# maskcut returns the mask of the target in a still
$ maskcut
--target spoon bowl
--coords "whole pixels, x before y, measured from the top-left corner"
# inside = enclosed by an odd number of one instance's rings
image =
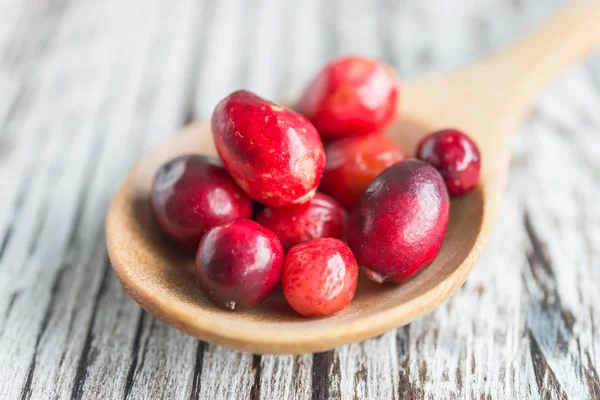
[[[210,342],[258,353],[296,353],[318,351],[379,334],[403,324],[428,311],[444,300],[463,282],[480,252],[472,250],[478,239],[483,215],[483,192],[478,189],[468,195],[452,200],[450,224],[441,253],[430,267],[410,281],[402,285],[376,284],[361,274],[355,298],[348,307],[332,316],[316,319],[305,319],[289,307],[279,290],[258,307],[236,312],[219,309],[210,302],[195,282],[193,257],[183,253],[162,234],[151,213],[149,199],[154,174],[163,163],[179,155],[193,152],[217,157],[208,123],[197,123],[189,126],[171,140],[146,154],[133,169],[115,197],[109,213],[107,228],[109,255],[118,278],[136,301],[153,314],[185,332]],[[397,123],[389,132],[390,136],[420,135],[426,130],[417,124]],[[417,127],[410,131],[400,130],[408,125]]]
[[[196,153],[217,157],[209,124],[201,122],[191,124],[170,140],[145,154],[134,167],[116,194],[108,212],[106,230],[108,253],[117,277],[133,298],[146,310],[180,330],[208,342],[255,353],[292,354],[321,351],[378,335],[390,329],[403,325],[432,310],[459,288],[479,259],[495,221],[508,170],[510,135],[529,108],[534,97],[544,84],[566,66],[582,57],[600,40],[600,9],[595,0],[580,0],[571,3],[535,31],[511,46],[469,66],[448,73],[403,83],[402,114],[385,133],[409,152],[427,132],[447,127],[456,127],[468,133],[479,145],[482,156],[482,173],[479,187],[467,195],[452,199],[449,227],[440,253],[432,265],[409,281],[400,285],[374,283],[360,275],[356,296],[347,308],[331,316],[312,319],[302,318],[288,306],[281,292],[277,291],[258,307],[233,312],[217,308],[206,297],[195,282],[193,257],[182,253],[162,234],[150,211],[149,197],[154,175],[163,163],[181,154]]]

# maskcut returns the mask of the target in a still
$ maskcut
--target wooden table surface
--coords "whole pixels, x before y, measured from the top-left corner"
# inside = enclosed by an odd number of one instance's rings
[[[403,78],[460,65],[503,44],[543,18],[562,2],[549,0],[297,1],[240,0],[220,1],[178,0],[0,0],[0,398],[169,399],[415,399],[419,398],[562,399],[599,398],[600,389],[600,157],[600,53],[561,76],[542,94],[515,141],[510,179],[496,230],[483,258],[463,287],[432,314],[379,337],[320,354],[295,356],[254,356],[199,342],[153,318],[130,299],[113,274],[105,251],[104,218],[111,197],[129,167],[146,148],[171,135],[188,120],[208,117],[217,101],[236,88],[247,88],[271,98],[292,98],[327,59],[350,52],[379,57],[396,66]]]

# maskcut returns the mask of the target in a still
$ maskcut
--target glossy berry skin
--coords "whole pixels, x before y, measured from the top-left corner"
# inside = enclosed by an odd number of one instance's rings
[[[151,193],[151,206],[155,218],[164,232],[177,244],[183,249],[190,252],[195,252],[202,237],[208,230],[222,221],[234,218],[249,218],[252,214],[252,201],[234,182],[224,168],[215,164],[210,158],[198,155],[184,155],[169,161],[160,168],[156,174]]]
[[[261,303],[273,290],[279,282],[284,256],[283,249],[279,240],[275,234],[250,219],[235,219],[221,223],[206,233],[200,243],[196,257],[195,269],[197,282],[210,299],[219,306],[233,310],[238,306],[251,307]]]
[[[317,192],[314,197],[306,203],[277,208],[266,208],[256,217],[256,221],[273,232],[279,237],[286,252],[294,245],[320,238],[328,237],[341,239],[344,235],[345,213],[341,205],[331,197]]]
[[[297,104],[298,111],[309,119],[317,129],[324,140],[330,140],[350,135],[361,135],[379,131],[389,123],[394,117],[399,97],[399,86],[392,68],[379,61],[363,57],[350,56],[335,60],[322,69],[305,90]]]
[[[442,177],[436,169],[421,160],[407,160],[390,167],[377,177],[364,193],[349,218],[347,236],[349,245],[354,253],[359,264],[371,279],[378,282],[387,281],[397,283],[405,282],[431,264],[439,252],[446,232],[449,218],[449,196]]]
[[[281,283],[283,293],[289,305],[297,312],[305,317],[316,317],[332,314],[346,307],[353,298],[356,290],[358,274],[358,265],[349,247],[340,240],[331,238],[322,238],[293,246],[285,257]]]
[[[423,139],[418,146],[417,155],[418,158],[433,165],[443,176],[449,191],[450,195],[462,195],[474,189],[478,184],[480,172],[480,153],[478,147],[474,141],[461,131],[453,129],[445,129],[431,134]]]
[[[360,137],[350,137],[333,142],[326,147],[326,157],[327,161],[320,189],[335,198],[348,210],[352,210],[362,194],[371,182],[386,168],[405,159],[404,151],[389,138],[383,135],[375,133]]]
[[[212,118],[212,130],[216,147],[225,167],[235,180],[250,197],[268,206],[277,207],[306,202],[312,198],[322,177],[325,163],[325,153],[318,133],[312,124],[300,114],[263,99],[249,92],[241,90],[233,93],[221,101],[215,109]]]

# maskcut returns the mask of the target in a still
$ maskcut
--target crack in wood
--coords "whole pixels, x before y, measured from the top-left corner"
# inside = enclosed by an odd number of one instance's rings
[[[17,218],[13,217],[13,219],[9,224],[9,225],[8,229],[7,229],[2,241],[0,244],[0,264],[1,266],[2,259],[5,251],[7,247],[13,233],[13,229],[14,220]]]
[[[108,288],[109,279],[111,275],[111,269],[109,260],[107,258],[104,263],[104,270],[103,277],[98,290],[94,298],[93,306],[88,328],[82,351],[78,363],[72,390],[71,395],[71,399],[76,400],[83,399],[83,389],[87,374],[88,368],[92,363],[96,356],[92,357],[92,344],[94,337],[93,330],[96,322],[99,305],[103,296],[106,292]],[[72,315],[71,317],[72,321],[74,318]]]
[[[7,308],[5,312],[5,316],[4,321],[8,320],[9,317],[15,302],[20,295],[22,293],[19,291],[15,291],[10,297]]]
[[[135,372],[137,367],[138,359],[138,354],[143,330],[144,320],[147,313],[142,309],[140,309],[140,314],[136,330],[135,336],[131,353],[131,363],[127,374],[126,381],[123,398],[127,399],[130,393],[133,386]]]
[[[254,381],[252,387],[250,391],[250,400],[260,400],[261,396],[261,355],[253,355],[252,364],[252,368],[254,376]]]
[[[557,312],[563,321],[569,337],[573,336],[573,327],[575,320],[573,314],[562,306],[561,300],[556,287],[556,279],[550,258],[547,253],[545,244],[539,238],[531,222],[529,214],[526,209],[523,219],[526,232],[533,250],[527,253],[527,259],[533,277],[543,294],[542,307],[546,313]],[[565,337],[560,339],[565,339],[560,343],[564,349],[567,346]]]
[[[461,393],[463,392],[463,373],[460,366],[461,365],[457,366],[455,371],[457,388],[458,392]]]
[[[585,354],[587,362],[587,366],[583,368],[584,374],[591,398],[596,399],[600,399],[600,379],[590,356],[589,350]]]
[[[85,187],[79,194],[80,201],[77,202],[77,207],[74,215],[73,224],[74,227],[71,232],[67,241],[69,249],[76,249],[78,235],[83,214],[86,204],[85,199],[87,199],[87,190],[89,190],[89,187]],[[94,161],[89,164],[88,170],[85,175],[84,181],[89,181],[94,174],[93,173],[99,161],[100,154],[102,150],[104,141],[100,143],[94,143],[94,146],[99,146],[99,150],[96,154]]]
[[[78,311],[77,309],[74,309],[71,313],[69,317],[69,322],[68,324],[66,338],[71,338],[74,326],[74,325]],[[62,367],[65,357],[67,353],[66,348],[62,353],[58,368],[60,369]],[[67,255],[66,259],[69,260],[69,256]],[[93,315],[93,311],[92,309],[92,313]],[[107,268],[107,266],[104,267]],[[105,272],[106,274],[106,269]]]
[[[141,369],[145,364],[147,352],[149,348],[149,343],[152,337],[157,322],[157,318],[151,317],[150,320],[150,324],[146,338],[142,346],[142,351],[141,355],[140,360],[136,367],[136,372]],[[132,385],[135,380],[135,372],[132,378]]]
[[[2,265],[3,257],[12,237],[15,224],[19,217],[24,205],[25,201],[25,197],[29,190],[32,183],[33,171],[27,169],[25,176],[22,180],[18,190],[13,209],[11,213],[12,217],[9,223],[1,245],[0,246],[0,268]]]
[[[322,400],[329,399],[330,394],[331,374],[335,356],[333,351],[326,351],[328,352],[317,353],[313,354],[312,377],[312,400]]]
[[[523,222],[527,236],[531,245],[531,250],[526,254],[531,273],[531,275],[542,294],[541,304],[542,318],[558,321],[558,328],[556,332],[556,342],[559,348],[564,354],[568,353],[569,341],[573,339],[573,327],[575,319],[572,313],[563,307],[557,288],[555,275],[551,259],[547,252],[545,243],[540,239],[531,221],[529,213],[526,209],[523,216]],[[530,353],[539,392],[542,399],[550,399],[557,395],[562,399],[566,399],[567,397],[554,372],[550,366],[533,330],[530,321],[527,331],[530,347]]]
[[[530,354],[533,365],[536,381],[540,395],[543,400],[550,400],[557,397],[562,400],[566,400],[567,398],[566,394],[562,389],[556,377],[554,372],[548,363],[546,358],[535,336],[529,328],[527,332],[530,346]]]
[[[291,378],[290,380],[293,384],[294,389],[296,390],[297,396],[301,397],[301,393],[309,394],[312,387],[312,377],[311,372],[308,368],[307,363],[303,362],[306,360],[306,356],[299,355],[293,357],[293,364]]]
[[[523,221],[526,232],[533,250],[528,255],[531,264],[534,264],[532,273],[539,282],[541,278],[540,272],[535,266],[539,265],[545,272],[550,279],[555,280],[554,274],[550,259],[546,252],[546,246],[539,238],[532,225],[529,213],[525,210],[523,217]],[[545,282],[541,282],[541,286],[545,287],[550,290]]]
[[[411,375],[411,354],[409,345],[410,339],[410,325],[405,326],[397,329],[396,336],[396,342],[398,365],[398,399],[415,399],[424,397],[424,391],[419,385],[412,382]],[[420,376],[423,371],[419,371]]]
[[[48,214],[47,209],[48,211],[49,205],[46,198],[42,203],[39,212],[40,218],[36,220],[36,224],[33,230],[33,236],[28,248],[27,252],[30,256],[34,254],[37,248],[40,238],[42,234],[42,229],[47,220]]]
[[[4,110],[0,115],[0,133],[4,132],[5,128],[12,122],[19,109],[25,108],[24,104],[25,100],[28,100],[30,96],[29,92],[23,88],[21,88],[11,100],[10,104]],[[3,156],[7,155],[13,148],[12,146],[13,144],[7,140],[5,140],[0,147],[1,152]]]
[[[203,361],[204,355],[205,343],[199,340],[198,342],[196,353],[195,364],[193,374],[193,379],[192,388],[190,394],[190,400],[195,400],[200,398],[201,382],[203,367]]]
[[[31,398],[31,388],[33,377],[36,367],[36,363],[41,341],[48,328],[48,324],[53,313],[56,300],[64,273],[66,269],[66,265],[64,265],[58,269],[51,287],[50,296],[42,321],[35,343],[34,351],[28,370],[25,382],[21,392],[21,400],[27,400]]]
[[[12,293],[9,299],[7,307],[5,311],[5,314],[3,319],[4,323],[0,325],[0,338],[2,337],[8,321],[11,315],[12,310],[15,303],[20,296],[21,295],[21,291],[14,291],[16,292]]]

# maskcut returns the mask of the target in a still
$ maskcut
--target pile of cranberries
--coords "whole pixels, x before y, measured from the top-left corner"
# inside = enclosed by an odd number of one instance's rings
[[[327,315],[345,308],[354,297],[360,266],[368,277],[377,282],[405,282],[431,264],[440,251],[449,220],[449,195],[463,195],[479,183],[480,155],[476,144],[460,130],[447,129],[432,133],[423,139],[416,150],[417,159],[406,159],[406,152],[381,132],[397,114],[399,87],[393,69],[381,62],[361,57],[347,57],[331,62],[312,81],[299,100],[294,111],[243,90],[232,93],[217,105],[212,116],[212,133],[221,162],[199,155],[183,155],[163,165],[156,174],[151,196],[152,211],[163,231],[184,251],[196,254],[195,271],[198,284],[214,303],[224,308],[251,307],[260,303],[280,284],[286,300],[293,309],[306,318]],[[262,205],[260,213],[253,213],[257,203]]]

